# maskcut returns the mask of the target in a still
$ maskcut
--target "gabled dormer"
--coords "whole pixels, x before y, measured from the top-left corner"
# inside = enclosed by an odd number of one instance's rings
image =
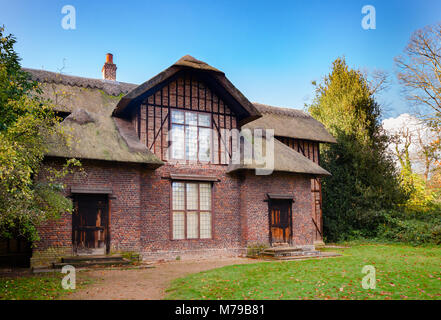
[[[112,115],[131,121],[141,142],[162,160],[169,161],[181,161],[205,163],[228,164],[232,153],[233,143],[232,138],[224,136],[222,132],[240,128],[242,125],[261,117],[260,113],[248,99],[240,93],[226,77],[224,73],[190,56],[184,56],[172,66],[136,88],[121,99]],[[169,142],[170,137],[174,142],[172,146]]]

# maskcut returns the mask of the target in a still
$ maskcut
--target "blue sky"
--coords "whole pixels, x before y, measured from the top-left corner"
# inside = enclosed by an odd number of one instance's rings
[[[361,1],[351,0],[318,1],[314,0],[296,1],[170,1],[82,1],[68,0],[62,1],[0,0],[0,22],[19,39],[16,48],[22,58],[22,66],[56,71],[64,65],[63,73],[100,79],[106,52],[111,52],[118,67],[117,80],[136,83],[142,83],[169,66],[185,54],[189,54],[224,71],[229,79],[252,101],[281,106],[300,108],[313,97],[314,91],[311,80],[320,80],[329,72],[332,61],[343,54],[351,67],[363,69],[382,69],[391,73],[394,85],[378,99],[386,106],[385,117],[396,116],[411,109],[400,93],[400,89],[395,80],[393,58],[402,52],[412,32],[417,29],[441,20],[441,0],[408,1],[404,0]],[[61,8],[65,5],[73,5],[76,10],[76,30],[64,30],[61,26],[62,15]],[[376,30],[364,30],[361,26],[362,15],[361,8],[365,5],[373,5],[376,10]]]

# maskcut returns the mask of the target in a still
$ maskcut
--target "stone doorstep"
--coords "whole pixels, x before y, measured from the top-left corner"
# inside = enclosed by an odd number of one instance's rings
[[[273,247],[265,249],[263,252],[264,255],[278,256],[281,255],[302,255],[314,254],[318,252],[312,247],[298,246],[285,246],[283,247]]]
[[[302,248],[294,247],[272,247],[274,248],[269,248],[264,250],[263,252],[266,253],[276,253],[293,252],[299,252],[303,251]]]
[[[53,268],[61,268],[67,265],[71,265],[75,267],[103,266],[122,265],[128,265],[132,263],[130,260],[125,259],[120,255],[100,255],[92,256],[86,255],[88,256],[77,256],[63,257],[60,263],[53,263]]]
[[[122,260],[107,260],[105,261],[87,261],[63,263],[53,263],[53,268],[57,269],[65,266],[70,265],[77,268],[77,267],[81,267],[102,266],[113,266],[130,265],[131,263],[130,261],[126,260],[120,261]]]
[[[319,252],[315,254],[307,254],[291,256],[280,256],[268,257],[270,256],[264,257],[265,262],[266,261],[280,261],[301,260],[316,259],[325,258],[338,257],[343,255],[339,254],[330,252],[321,252],[317,251]]]
[[[95,262],[114,261],[124,261],[125,259],[120,255],[84,255],[86,256],[81,255],[79,256],[74,256],[62,257],[61,261],[64,263],[70,263],[91,262]]]
[[[112,265],[108,266],[104,265],[94,265],[82,267],[76,267],[77,272],[78,271],[82,271],[105,270],[111,270],[132,269],[144,269],[155,268],[155,266],[151,263],[142,263],[144,264],[136,265]],[[63,267],[54,268],[41,267],[37,268],[33,268],[31,272],[35,274],[40,273],[50,273],[61,272],[61,268]]]

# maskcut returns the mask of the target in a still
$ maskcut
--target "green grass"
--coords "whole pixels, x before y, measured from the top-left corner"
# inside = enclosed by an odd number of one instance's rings
[[[17,277],[0,278],[0,300],[49,300],[60,299],[64,296],[69,294],[73,290],[66,290],[62,288],[61,281],[65,274],[57,273],[46,273],[48,274],[28,275]],[[79,281],[77,275],[76,291],[88,283],[88,281]]]
[[[342,253],[342,257],[315,260],[274,262],[262,262],[254,264],[230,266],[190,275],[174,281],[169,289],[167,299],[437,299],[441,299],[441,247],[415,247],[403,245],[368,244],[357,244],[347,249],[326,249],[330,251]],[[363,289],[361,284],[362,278],[366,275],[361,272],[364,265],[373,265],[376,270],[376,289]]]

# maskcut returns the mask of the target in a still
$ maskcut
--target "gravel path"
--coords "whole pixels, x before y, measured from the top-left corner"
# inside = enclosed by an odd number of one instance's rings
[[[209,260],[164,262],[153,264],[154,268],[121,270],[117,269],[111,270],[96,270],[77,273],[77,277],[81,280],[92,279],[93,283],[67,296],[66,299],[85,300],[101,300],[124,299],[147,300],[158,300],[164,298],[165,294],[165,290],[169,285],[171,281],[189,274],[235,264],[256,263],[256,260],[243,258],[229,258],[225,259]]]

